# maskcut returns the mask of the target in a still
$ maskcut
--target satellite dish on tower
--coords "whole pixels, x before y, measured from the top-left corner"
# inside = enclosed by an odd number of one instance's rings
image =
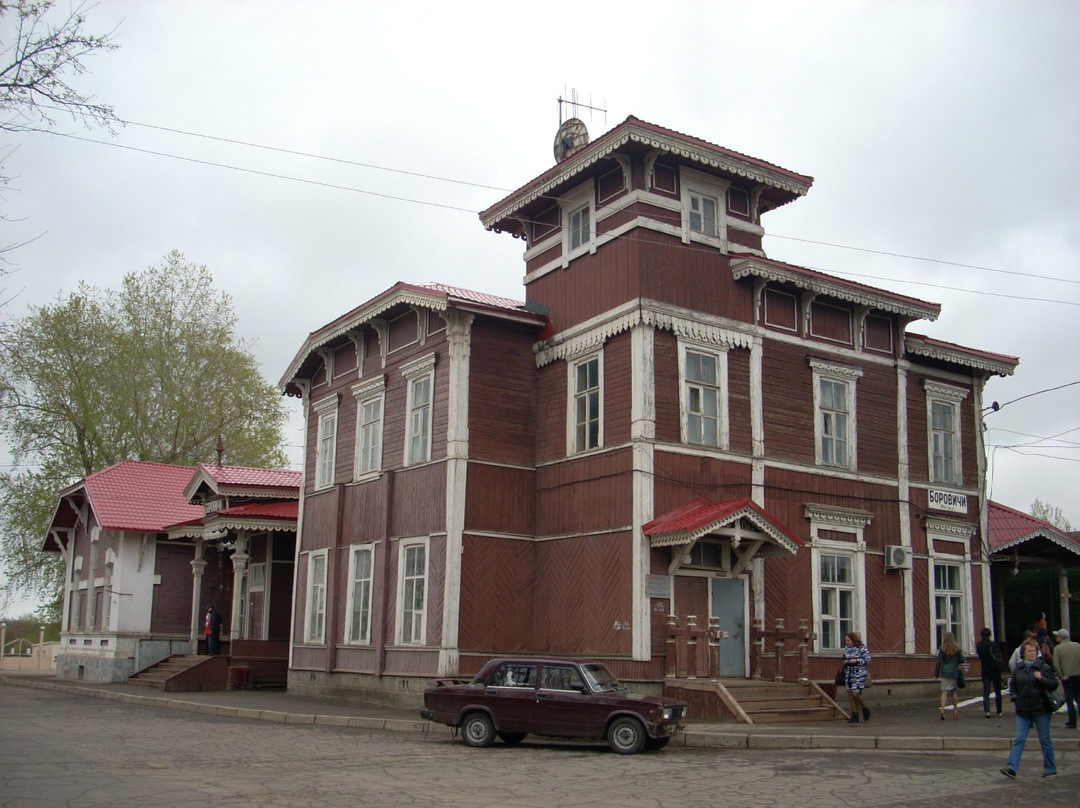
[[[588,132],[584,122],[575,117],[567,120],[561,124],[557,132],[554,143],[554,157],[558,163],[571,156],[582,149],[590,142]]]

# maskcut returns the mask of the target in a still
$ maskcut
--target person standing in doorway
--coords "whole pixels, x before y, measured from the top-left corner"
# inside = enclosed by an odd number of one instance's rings
[[[207,607],[204,632],[207,639],[207,651],[208,655],[217,655],[220,650],[220,637],[222,622],[221,617],[212,604]]]
[[[1067,722],[1064,726],[1069,729],[1077,729],[1077,711],[1080,698],[1080,643],[1071,640],[1069,631],[1062,628],[1055,632],[1058,643],[1053,652],[1053,663],[1054,671],[1060,681],[1067,710]]]
[[[992,687],[994,692],[996,701],[996,714],[999,718],[1002,714],[1001,675],[1006,665],[999,644],[991,639],[992,632],[988,627],[984,627],[981,632],[981,640],[976,646],[976,651],[981,663],[981,673],[983,688],[983,706],[985,718],[991,718],[989,697]]]
[[[1023,660],[1016,668],[1010,681],[1009,691],[1016,713],[1016,730],[1007,764],[1000,772],[1010,778],[1015,778],[1018,770],[1028,735],[1032,726],[1036,727],[1043,755],[1043,777],[1051,777],[1057,774],[1053,744],[1051,738],[1051,715],[1048,694],[1059,686],[1051,667],[1042,660],[1036,640],[1028,640],[1023,643]]]
[[[953,715],[954,720],[959,720],[958,696],[959,682],[962,676],[962,665],[964,661],[964,656],[952,632],[946,632],[943,636],[941,645],[939,649],[935,672],[935,678],[939,678],[941,683],[941,690],[939,716],[941,720],[945,720],[945,708],[948,695],[952,693]]]
[[[858,707],[862,708],[863,721],[868,721],[871,713],[864,700],[862,693],[866,686],[868,674],[868,666],[871,660],[871,656],[859,632],[848,632],[844,638],[844,660],[845,682],[851,713],[848,723],[859,723],[859,717]]]

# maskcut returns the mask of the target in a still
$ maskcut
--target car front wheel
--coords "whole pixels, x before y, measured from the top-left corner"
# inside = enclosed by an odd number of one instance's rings
[[[623,716],[614,720],[608,728],[607,739],[612,750],[617,753],[626,755],[638,753],[644,748],[647,736],[641,722],[633,718]]]
[[[489,716],[481,712],[472,712],[465,716],[461,726],[463,739],[466,744],[473,747],[487,747],[493,744],[495,736],[494,726]]]

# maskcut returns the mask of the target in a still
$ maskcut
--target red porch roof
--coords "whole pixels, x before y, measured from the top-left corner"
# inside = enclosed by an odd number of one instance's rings
[[[163,532],[167,526],[202,514],[202,507],[189,505],[183,497],[184,488],[195,470],[191,467],[127,460],[94,473],[61,492],[61,497],[68,496],[84,488],[100,526],[105,529],[141,532]]]
[[[1080,557],[1080,540],[1043,520],[1008,507],[990,500],[988,518],[988,532],[991,551],[996,552],[1015,548],[1034,540],[1043,539]]]
[[[720,529],[730,526],[744,518],[751,522],[758,530],[771,538],[773,542],[793,554],[805,543],[766,511],[748,498],[716,503],[701,497],[668,512],[652,520],[643,526],[644,533],[651,537],[652,546],[665,546],[689,543]]]

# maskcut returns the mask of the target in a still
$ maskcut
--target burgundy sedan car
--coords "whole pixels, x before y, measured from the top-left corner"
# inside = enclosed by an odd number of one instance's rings
[[[526,658],[490,660],[472,680],[439,680],[425,691],[422,718],[460,728],[465,744],[477,747],[491,746],[497,736],[506,744],[517,744],[529,734],[551,737],[605,739],[615,753],[626,754],[662,748],[683,725],[686,715],[687,703],[675,699],[627,692],[604,665],[596,662]]]

